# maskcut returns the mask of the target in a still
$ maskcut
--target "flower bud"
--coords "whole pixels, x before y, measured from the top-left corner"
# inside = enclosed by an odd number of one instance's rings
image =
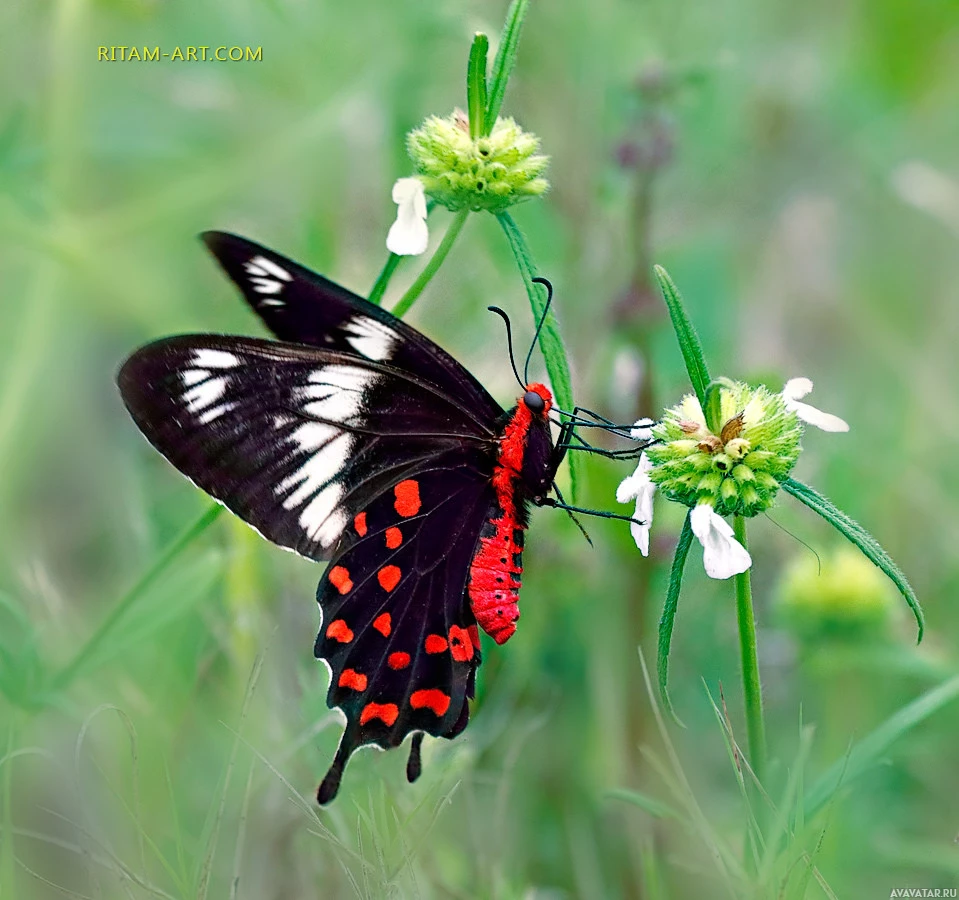
[[[452,211],[467,209],[497,213],[525,199],[544,194],[550,185],[543,175],[550,159],[538,153],[540,142],[536,136],[523,131],[512,118],[498,118],[490,134],[473,140],[470,136],[468,121],[460,110],[445,118],[432,116],[407,136],[407,148],[416,172],[429,196]]]

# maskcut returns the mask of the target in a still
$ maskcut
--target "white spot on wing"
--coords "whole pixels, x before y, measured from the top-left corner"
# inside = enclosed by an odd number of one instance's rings
[[[200,415],[198,420],[200,424],[208,424],[225,413],[235,408],[238,405],[235,403],[225,403],[213,407],[205,411]]]
[[[355,392],[340,390],[329,394],[318,400],[307,404],[303,409],[306,413],[315,418],[344,424],[358,413],[361,407],[361,395]]]
[[[399,338],[395,331],[382,323],[370,317],[359,315],[349,320],[343,325],[343,329],[347,334],[347,340],[356,351],[367,358],[376,361],[384,361],[390,357]]]
[[[287,282],[292,281],[292,275],[280,266],[274,262],[261,255],[258,255],[247,262],[244,267],[249,274],[261,276],[269,275]]]
[[[240,361],[237,356],[229,352],[210,348],[203,348],[195,351],[194,355],[193,364],[199,368],[230,368],[238,365]]]
[[[281,291],[283,286],[281,282],[266,278],[254,277],[250,279],[254,291],[258,293],[267,294],[277,294]]]
[[[186,402],[188,410],[193,413],[198,413],[206,408],[222,397],[226,390],[227,382],[226,377],[218,377],[201,382],[184,393],[183,398]]]
[[[297,488],[282,502],[285,509],[294,509],[312,497],[338,474],[349,457],[352,447],[352,436],[346,432],[341,434],[324,444],[303,462],[301,466],[278,485],[275,492],[279,495],[293,488]]]
[[[311,539],[319,540],[326,545],[329,541],[329,535],[334,532],[338,534],[342,529],[342,525],[330,524],[335,509],[343,494],[343,488],[340,484],[332,483],[318,493],[302,511],[299,518],[300,525]],[[342,515],[335,518],[341,519]]]
[[[210,377],[210,372],[202,369],[187,369],[180,373],[181,378],[185,386],[192,386]]]
[[[328,366],[311,372],[308,378],[309,383],[324,385],[348,390],[361,392],[375,380],[375,374],[353,366]]]
[[[300,452],[311,453],[333,438],[338,433],[335,428],[327,424],[312,422],[308,422],[301,425],[290,434],[289,440],[299,446]]]
[[[338,509],[330,515],[313,536],[315,540],[319,541],[324,547],[330,547],[335,543],[344,529],[347,523],[347,515],[343,510]]]

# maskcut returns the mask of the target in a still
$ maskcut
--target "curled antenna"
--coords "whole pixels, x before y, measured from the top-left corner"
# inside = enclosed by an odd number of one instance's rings
[[[553,295],[553,289],[550,281],[542,277],[534,277],[531,282],[541,284],[546,287],[548,294],[546,303],[528,352],[524,366],[523,383],[524,388],[528,381],[528,369],[533,352],[549,311]]]
[[[513,373],[521,388],[525,388],[525,382],[521,380],[515,363],[511,334],[511,325],[510,320],[505,311],[496,306],[489,306],[488,310],[495,313],[501,317],[504,321],[507,333],[509,357]]]

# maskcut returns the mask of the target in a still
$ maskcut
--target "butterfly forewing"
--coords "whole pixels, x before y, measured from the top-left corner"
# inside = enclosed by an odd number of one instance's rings
[[[418,331],[379,307],[289,259],[244,238],[220,232],[207,232],[202,237],[224,270],[242,291],[246,300],[268,328],[281,340],[340,350],[377,362],[389,364],[441,387],[445,393],[471,410],[478,420],[492,423],[503,411],[477,380],[449,354]]]
[[[313,559],[328,559],[353,514],[379,493],[428,464],[444,449],[465,446],[490,472],[488,437],[468,409],[411,375],[343,352],[244,338],[196,335],[163,339],[138,351],[126,362],[119,376],[120,391],[135,421],[153,445],[193,481],[274,542]]]

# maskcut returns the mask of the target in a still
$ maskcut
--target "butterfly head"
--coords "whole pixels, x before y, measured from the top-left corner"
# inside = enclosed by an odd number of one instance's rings
[[[550,391],[543,385],[539,383],[531,383],[526,386],[526,391],[520,402],[533,414],[545,417],[552,405],[552,396]]]

